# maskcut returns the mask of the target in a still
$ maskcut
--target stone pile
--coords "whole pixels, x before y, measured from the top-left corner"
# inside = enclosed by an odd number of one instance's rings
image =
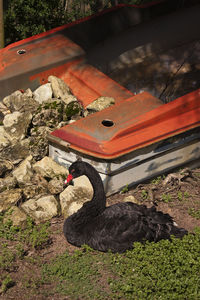
[[[67,217],[81,207],[84,202],[91,199],[93,192],[90,184],[86,177],[77,178],[73,186],[64,187],[64,181],[69,171],[55,162],[48,156],[48,144],[47,135],[54,130],[95,112],[114,104],[114,99],[109,97],[100,97],[84,109],[78,100],[72,93],[63,80],[53,76],[49,76],[48,83],[41,86],[33,92],[29,89],[25,91],[16,91],[3,99],[0,99],[0,214],[4,214],[4,221],[10,218],[15,226],[26,227],[27,216],[31,216],[37,223],[43,222],[61,214]]]

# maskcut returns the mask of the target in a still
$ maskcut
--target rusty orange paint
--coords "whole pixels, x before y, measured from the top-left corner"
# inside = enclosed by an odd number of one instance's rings
[[[46,38],[40,38],[31,43],[24,43],[21,48],[20,46],[7,49],[8,48],[2,49],[5,50],[1,52],[1,79],[5,76],[7,77],[10,75],[14,76],[18,74],[22,70],[25,72],[33,71],[37,66],[42,67],[46,67],[50,66],[59,62],[64,62],[67,60],[72,60],[74,57],[83,56],[85,53],[80,46],[74,43],[63,35],[57,34],[58,35]],[[22,49],[27,53],[20,55],[16,52]]]
[[[70,144],[69,148],[96,157],[106,159],[115,159],[133,151],[159,141],[196,127],[200,126],[200,89],[177,99],[167,104],[161,104],[160,100],[145,92],[130,98],[102,111],[89,116],[76,122],[54,131],[52,135],[65,141]],[[110,126],[105,126],[102,124],[103,120],[111,121]]]
[[[48,76],[53,75],[63,79],[70,88],[72,92],[82,103],[84,107],[85,107],[100,96],[107,96],[115,98],[116,103],[122,100],[124,100],[134,95],[128,90],[92,66],[85,63],[83,58],[71,61],[67,63],[57,67],[42,72],[30,77],[30,81],[38,80],[40,84],[47,82]]]

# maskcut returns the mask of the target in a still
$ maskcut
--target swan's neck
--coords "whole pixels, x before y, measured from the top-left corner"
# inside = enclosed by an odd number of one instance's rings
[[[85,170],[84,175],[87,176],[93,188],[93,196],[92,200],[85,203],[83,205],[78,211],[71,216],[72,221],[75,225],[79,227],[83,226],[91,221],[105,210],[106,206],[106,197],[105,195],[103,183],[100,176],[97,171],[93,168]]]
[[[101,208],[105,209],[106,203],[106,198],[103,183],[100,176],[97,171],[93,169],[92,172],[89,169],[85,174],[85,176],[87,176],[93,188],[93,197],[91,201],[94,202],[97,207],[101,207]]]

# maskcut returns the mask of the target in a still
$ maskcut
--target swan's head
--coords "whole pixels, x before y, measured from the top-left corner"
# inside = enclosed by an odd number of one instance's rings
[[[66,179],[65,182],[65,184],[69,184],[73,179],[81,176],[85,174],[85,171],[88,164],[82,161],[77,161],[73,163],[72,163],[70,167],[69,168],[69,174]]]

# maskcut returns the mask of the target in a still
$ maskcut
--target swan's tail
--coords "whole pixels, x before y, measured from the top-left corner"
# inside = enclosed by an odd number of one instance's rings
[[[149,225],[148,223],[149,228],[153,229],[155,233],[154,237],[154,241],[158,241],[161,239],[170,239],[171,234],[177,238],[181,238],[189,232],[183,228],[181,228],[177,226],[174,222],[172,217],[168,214],[164,214],[163,212],[159,211],[157,211],[155,207],[152,207],[146,210],[148,210],[148,215]]]
[[[188,231],[183,228],[180,228],[176,226],[173,226],[171,229],[170,235],[173,235],[178,238],[182,238],[184,235],[188,234]]]

